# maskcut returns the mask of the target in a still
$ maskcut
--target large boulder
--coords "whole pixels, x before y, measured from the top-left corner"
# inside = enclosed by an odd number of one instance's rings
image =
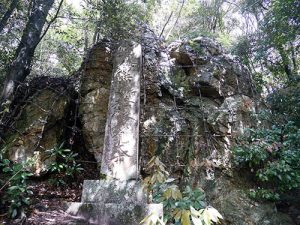
[[[47,172],[50,164],[55,163],[55,157],[50,157],[50,154],[46,151],[56,147],[61,144],[63,134],[65,129],[66,121],[65,114],[68,108],[70,100],[67,88],[60,84],[56,87],[46,87],[33,91],[33,94],[21,102],[20,101],[16,107],[17,111],[13,121],[4,138],[4,143],[2,146],[2,151],[11,161],[22,163],[26,163],[26,168],[34,174],[34,175],[39,176]],[[46,81],[41,79],[38,81],[46,83]],[[55,83],[54,78],[50,82]],[[30,91],[30,83],[28,89]]]
[[[172,43],[167,47],[163,47],[162,43],[148,41],[144,46],[144,62],[141,107],[141,129],[140,133],[141,143],[140,147],[143,169],[147,162],[154,154],[158,154],[168,168],[172,175],[179,183],[182,177],[205,190],[209,203],[220,211],[224,217],[223,224],[238,225],[243,224],[247,225],[262,224],[294,224],[286,214],[277,213],[275,205],[270,203],[259,203],[251,200],[247,194],[247,190],[253,185],[247,176],[234,169],[231,162],[231,148],[236,138],[243,133],[244,129],[255,125],[255,115],[256,103],[250,74],[246,68],[230,55],[223,50],[220,45],[210,39],[201,37],[188,41],[179,41]]]
[[[288,216],[277,212],[274,204],[256,202],[250,199],[246,192],[253,184],[246,173],[234,170],[231,161],[231,148],[238,136],[242,134],[244,129],[255,125],[255,109],[257,108],[250,73],[236,60],[225,52],[218,43],[210,39],[201,37],[188,41],[177,41],[164,48],[164,44],[156,40],[152,32],[144,34],[143,45],[143,62],[141,88],[140,147],[141,168],[143,171],[152,155],[159,155],[162,161],[168,166],[168,170],[179,185],[183,185],[182,180],[186,181],[205,190],[208,202],[220,211],[224,218],[223,225],[230,225],[278,224],[289,225],[294,224]],[[22,107],[14,125],[16,132],[11,132],[5,136],[5,143],[2,147],[13,161],[25,161],[32,158],[38,161],[31,169],[35,174],[42,174],[55,159],[49,158],[45,151],[54,147],[67,137],[62,138],[66,124],[66,113],[70,99],[64,93],[64,87],[50,88],[45,88],[41,91],[35,92]],[[92,153],[100,166],[103,152],[104,137],[112,75],[112,51],[111,43],[103,41],[94,46],[89,53],[82,67],[82,74],[77,90],[80,97],[76,103],[79,108],[79,115],[81,132],[86,150]]]

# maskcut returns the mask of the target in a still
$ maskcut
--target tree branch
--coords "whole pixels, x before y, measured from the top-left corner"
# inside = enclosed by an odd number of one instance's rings
[[[166,41],[167,40],[172,31],[176,25],[181,15],[181,14],[185,1],[183,0],[182,3],[181,7],[179,11],[179,13],[175,22],[172,27],[169,31],[166,37]]]
[[[56,13],[53,18],[49,21],[47,26],[40,38],[40,39],[37,44],[37,46],[44,37],[48,31],[53,22],[57,19],[59,13],[61,8],[64,1],[65,0],[61,0],[60,2],[57,10]]]
[[[173,10],[170,15],[167,20],[167,21],[164,26],[160,34],[159,39],[160,39],[163,34],[164,30],[165,30],[166,26],[169,22],[173,14]]]
[[[8,20],[17,6],[19,1],[20,0],[13,0],[10,5],[9,8],[1,19],[0,24],[0,34],[6,25]]]

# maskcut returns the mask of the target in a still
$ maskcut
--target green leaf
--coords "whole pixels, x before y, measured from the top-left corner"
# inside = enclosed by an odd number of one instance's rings
[[[7,189],[10,191],[19,190],[23,189],[19,186],[12,186]]]
[[[3,172],[7,173],[8,172],[12,172],[13,170],[9,167],[5,167],[4,169],[3,167]]]

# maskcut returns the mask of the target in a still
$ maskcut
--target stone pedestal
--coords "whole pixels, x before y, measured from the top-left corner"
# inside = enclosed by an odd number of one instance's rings
[[[162,204],[147,204],[145,195],[139,182],[133,181],[114,181],[92,180],[86,180],[83,185],[82,202],[72,203],[68,204],[67,213],[77,216],[78,220],[78,224],[88,224],[111,225],[138,225],[148,214],[154,213],[162,217],[163,213],[163,208]]]
[[[82,198],[80,203],[72,203],[68,205],[67,212],[80,218],[78,224],[120,225],[138,225],[148,215],[152,213],[162,217],[163,213],[163,208],[162,204],[147,204],[146,197],[138,180],[139,176],[138,156],[140,101],[140,88],[141,66],[142,52],[141,45],[134,43],[124,42],[116,51],[113,62],[113,74],[111,84],[110,95],[105,133],[103,154],[101,164],[101,174],[105,176],[106,180],[85,180],[83,187]]]
[[[100,202],[104,203],[137,202],[142,202],[146,203],[147,199],[145,194],[141,186],[140,182],[134,181],[136,180],[125,181],[113,180],[109,181],[105,180],[85,180],[83,185],[82,200],[84,202],[97,202],[102,201]]]
[[[162,212],[163,208],[162,204],[151,204],[147,205],[139,203],[130,203],[114,204],[108,203],[104,204],[96,203],[72,203],[69,207],[67,211],[69,213],[77,216],[79,222],[73,222],[73,224],[82,225],[90,224],[105,225],[139,225],[143,218],[147,215],[154,213],[158,215],[162,216]]]

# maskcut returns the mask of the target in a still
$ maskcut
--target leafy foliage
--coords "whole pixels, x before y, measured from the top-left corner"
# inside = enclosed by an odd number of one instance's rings
[[[270,93],[278,86],[287,82],[291,82],[294,78],[298,76],[299,52],[299,27],[300,23],[299,10],[299,1],[295,0],[291,0],[283,1],[279,0],[267,1],[263,0],[259,1],[251,0],[244,0],[241,5],[242,7],[242,14],[248,18],[248,21],[254,21],[252,23],[255,29],[251,30],[241,37],[235,46],[233,52],[241,57],[243,61],[253,73],[256,81],[259,81],[259,86],[263,85],[266,90]],[[259,91],[264,91],[260,87]]]
[[[229,14],[234,11],[233,5],[227,3],[227,1],[222,0],[204,1],[188,0],[190,1],[167,0],[163,0],[156,3],[151,9],[152,16],[149,22],[158,36],[162,31],[164,26],[166,26],[162,35],[167,40],[181,39],[186,38],[191,39],[203,35],[218,38],[220,41],[228,44],[230,39],[228,35],[234,26],[237,26],[237,20]]]
[[[279,89],[268,96],[267,101],[268,108],[260,112],[258,119],[262,121],[259,127],[246,130],[244,136],[242,136],[233,150],[235,163],[239,167],[250,169],[256,179],[258,186],[251,190],[250,196],[260,199],[279,200],[281,195],[289,190],[299,188],[300,184],[300,116],[299,81],[295,80],[295,82],[287,85],[283,88]]]
[[[14,163],[7,159],[2,159],[0,163],[0,168],[4,174],[4,180],[0,180],[0,193],[3,192],[1,199],[1,204],[8,206],[8,213],[11,218],[21,217],[22,219],[25,215],[25,207],[29,205],[30,201],[29,202],[29,197],[32,193],[27,187],[26,181],[32,174],[23,169],[30,164],[28,163],[24,164],[20,163]]]
[[[121,40],[131,38],[136,38],[137,32],[137,25],[145,19],[143,9],[142,11],[142,6],[134,1],[131,2],[127,2],[123,0],[102,0],[98,1],[87,1],[87,5],[92,11],[94,15],[94,19],[96,20],[95,35],[97,40],[100,40],[102,38],[106,38],[116,40]]]
[[[63,148],[63,144],[59,145],[61,146],[57,146],[52,149],[45,151],[49,153],[49,157],[53,157],[56,158],[56,161],[52,163],[49,167],[49,171],[52,172],[57,173],[61,173],[65,174],[65,175],[64,179],[53,179],[49,182],[57,185],[62,185],[66,184],[66,180],[73,178],[75,174],[80,173],[83,169],[80,164],[77,163],[75,159],[78,154],[76,153],[71,153],[73,152],[69,149],[65,149]]]
[[[295,79],[291,84],[274,92],[268,96],[267,100],[272,112],[272,116],[268,119],[274,123],[279,124],[285,124],[289,121],[293,121],[294,122],[296,126],[300,127],[300,91],[299,93],[300,84],[299,80]]]
[[[257,180],[259,183],[261,188],[256,193],[252,192],[252,196],[258,196],[267,199],[278,199],[280,194],[289,190],[300,187],[300,129],[295,126],[293,122],[289,122],[283,126],[274,126],[269,129],[250,129],[244,137],[240,141],[238,145],[234,149],[234,155],[236,163],[238,166],[250,168],[255,175]]]
[[[205,201],[205,195],[203,190],[196,188],[192,188],[189,186],[185,187],[184,191],[181,191],[177,185],[171,184],[173,180],[167,180],[168,174],[163,163],[159,159],[156,155],[148,162],[148,171],[152,171],[152,174],[144,179],[144,185],[150,194],[151,192],[152,201],[156,203],[163,203],[164,209],[164,223],[155,215],[149,215],[141,222],[146,222],[146,224],[161,224],[188,225],[192,224],[197,225],[211,225],[213,222],[218,223],[222,217],[218,211],[212,207],[207,205]]]

